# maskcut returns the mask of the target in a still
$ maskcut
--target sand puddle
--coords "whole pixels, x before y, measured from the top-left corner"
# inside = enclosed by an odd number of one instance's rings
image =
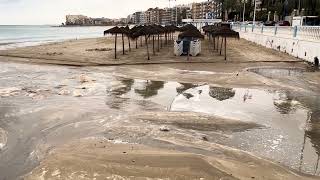
[[[249,72],[253,72],[260,75],[270,78],[278,78],[287,77],[289,76],[294,77],[301,76],[304,71],[305,73],[305,70],[301,68],[283,68],[267,67],[264,67],[260,68],[252,68],[248,69]]]
[[[299,95],[292,92],[271,90],[264,90],[240,88],[227,88],[185,83],[143,80],[123,79],[121,88],[115,89],[111,92],[121,98],[128,99],[134,99],[154,102],[162,105],[164,109],[171,111],[181,112],[196,112],[209,114],[226,118],[234,119],[246,122],[255,122],[265,127],[253,129],[237,132],[233,132],[231,138],[217,138],[209,137],[216,142],[251,152],[269,158],[298,170],[312,174],[320,173],[317,163],[318,155],[320,151],[320,143],[317,139],[319,130],[316,119],[320,103],[313,95]],[[298,70],[289,73],[292,74],[299,74]]]

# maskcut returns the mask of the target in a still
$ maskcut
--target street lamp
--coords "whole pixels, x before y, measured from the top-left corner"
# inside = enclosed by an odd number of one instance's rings
[[[176,26],[178,26],[178,12],[177,1],[175,0],[176,14]]]
[[[254,14],[253,21],[253,25],[255,25],[256,16],[256,12],[257,4],[256,0],[254,0]]]
[[[244,3],[243,14],[243,25],[245,21],[245,11],[246,5],[245,5],[247,2],[247,0],[242,0],[243,5]]]

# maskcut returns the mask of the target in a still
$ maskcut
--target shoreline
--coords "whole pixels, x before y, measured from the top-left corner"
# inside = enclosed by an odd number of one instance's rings
[[[121,26],[126,26],[124,25],[59,25],[55,26],[50,26],[53,27],[67,27],[65,28],[72,27],[106,27]]]

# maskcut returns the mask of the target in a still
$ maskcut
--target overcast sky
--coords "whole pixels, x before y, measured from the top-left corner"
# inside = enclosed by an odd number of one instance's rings
[[[86,15],[92,17],[104,17],[113,18],[126,17],[127,15],[139,10],[145,10],[150,7],[166,7],[170,4],[168,0],[0,0],[0,24],[5,25],[29,25],[52,24],[59,24],[65,21],[65,15],[70,14],[81,14]],[[184,4],[194,2],[201,2],[206,0],[177,0],[177,4]],[[170,3],[174,5],[174,2]]]

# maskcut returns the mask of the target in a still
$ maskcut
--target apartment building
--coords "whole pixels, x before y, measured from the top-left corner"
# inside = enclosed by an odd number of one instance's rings
[[[164,11],[163,9],[155,8],[149,8],[148,10],[144,12],[144,24],[160,24],[161,22],[161,18],[162,14]]]
[[[192,6],[192,18],[195,19],[214,19],[221,18],[222,12],[222,4],[219,2],[215,0],[211,0],[209,1],[198,3],[193,3]]]
[[[136,12],[132,14],[131,19],[131,23],[136,24],[142,24],[141,20],[145,18],[141,17],[141,16],[145,15],[143,13],[145,12]]]
[[[145,13],[146,12],[142,11],[139,18],[139,24],[142,25],[146,23],[145,18]]]
[[[164,25],[175,24],[176,22],[176,10],[177,12],[176,8],[166,8],[162,11],[161,18],[161,24]]]
[[[192,16],[191,11],[191,6],[184,5],[180,5],[172,8],[166,8],[162,11],[161,18],[161,23],[162,25],[175,24],[180,24],[182,23],[182,19],[191,19]]]

